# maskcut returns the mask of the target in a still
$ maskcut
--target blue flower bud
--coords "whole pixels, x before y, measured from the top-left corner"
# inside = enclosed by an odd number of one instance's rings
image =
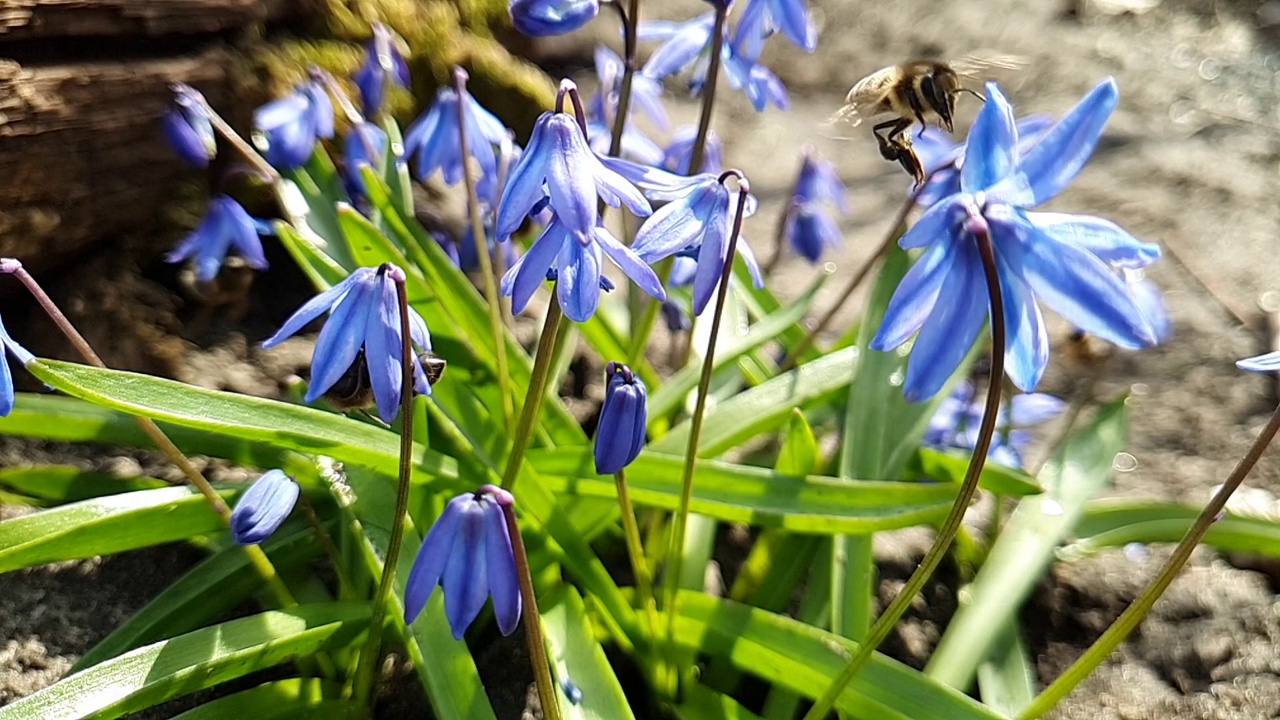
[[[231,537],[238,545],[257,545],[271,536],[290,514],[297,500],[300,489],[296,482],[279,469],[273,469],[263,474],[240,498],[232,512],[231,519]]]
[[[514,27],[523,34],[532,37],[554,36],[571,32],[583,26],[599,13],[599,0],[513,0],[510,4],[509,9]]]
[[[181,158],[194,167],[205,168],[216,155],[216,141],[213,128],[202,95],[192,87],[178,83],[171,86],[174,93],[173,104],[161,117],[161,127],[169,143]]]
[[[594,454],[597,474],[607,475],[618,472],[635,460],[644,444],[647,419],[647,387],[625,364],[610,362],[606,369],[608,384],[595,439]]]

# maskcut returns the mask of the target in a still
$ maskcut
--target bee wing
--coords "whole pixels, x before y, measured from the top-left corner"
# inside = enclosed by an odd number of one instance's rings
[[[882,111],[877,107],[894,81],[893,68],[885,68],[861,79],[852,87],[846,96],[844,105],[829,117],[828,124],[845,123],[852,127],[858,126],[864,118],[872,116]]]
[[[1029,64],[1029,59],[1024,56],[1009,55],[987,50],[978,50],[948,64],[959,75],[967,77],[975,77],[990,74],[994,71],[1012,71],[1021,69]]]

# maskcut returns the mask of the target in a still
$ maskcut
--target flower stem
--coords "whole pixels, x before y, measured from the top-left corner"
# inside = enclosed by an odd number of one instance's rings
[[[526,551],[512,504],[502,506],[512,546],[522,598],[522,617],[524,624],[528,651],[544,720],[561,720],[561,714],[553,682],[545,645],[542,635],[541,622]]]
[[[510,426],[514,416],[513,399],[510,389],[502,311],[484,225],[480,210],[473,165],[469,162],[466,109],[465,101],[467,73],[460,68],[454,68],[455,87],[458,97],[457,108],[460,145],[462,149],[464,177],[469,207],[472,235],[483,280],[483,288],[489,312],[489,324],[495,347],[498,383],[501,397],[504,425]]]
[[[901,234],[901,228],[911,210],[915,207],[920,187],[916,187],[910,194],[895,217],[887,233],[874,253],[850,278],[849,282],[840,292],[835,302],[811,329],[781,365],[779,372],[785,372],[795,367],[804,353],[813,346],[819,334],[825,330],[845,303],[850,299],[855,291],[869,275],[870,271],[889,250],[894,242]]]
[[[629,0],[628,7],[625,11],[620,1],[613,3],[621,17],[624,43],[624,68],[612,130],[609,155],[615,157],[620,156],[622,140],[629,111],[633,80],[636,67],[637,41],[637,31],[639,8],[639,0]]]
[[[698,127],[690,154],[690,161],[685,175],[692,176],[701,170],[705,152],[705,145],[709,133],[724,40],[724,31],[730,3],[715,3],[716,9],[711,39],[709,63],[705,83],[702,90],[701,109]]]
[[[625,539],[636,582],[636,599],[637,605],[652,611],[654,598],[651,578],[634,508],[630,500],[628,488],[623,470],[619,470],[614,476],[620,506]],[[656,624],[651,616],[650,633]]]
[[[749,182],[740,172],[732,170],[725,173],[725,177],[735,175],[739,188],[737,205],[721,278],[708,342],[707,353],[703,363],[696,404],[692,417],[684,464],[679,508],[674,518],[664,573],[664,597],[663,608],[667,615],[666,635],[669,645],[673,648],[677,612],[676,603],[682,569],[684,544],[691,502],[698,447],[704,419],[714,365],[714,356],[736,255],[736,249],[745,213],[746,201],[750,191]],[[675,671],[674,662],[670,668]]]
[[[994,435],[1004,377],[1004,360],[1006,343],[1003,300],[990,233],[983,224],[982,228],[971,230],[981,257],[989,296],[992,348],[989,384],[977,441],[967,471],[956,498],[933,544],[915,571],[887,609],[881,614],[851,660],[805,716],[805,720],[823,720],[832,709],[837,699],[877,648],[887,637],[938,566],[960,528],[963,517],[974,495]]]
[[[0,259],[0,274],[11,274],[22,283],[87,364],[104,370],[107,366],[34,278],[22,266],[18,260]],[[191,484],[198,490],[225,525],[230,526],[231,512],[220,495],[182,452],[151,419],[140,416],[133,416],[141,429],[156,446],[183,474]],[[293,607],[298,604],[263,550],[258,545],[247,545],[242,547],[255,571],[259,574],[282,607]]]
[[[1198,516],[1155,578],[1087,651],[1047,688],[1018,716],[1020,720],[1030,720],[1041,717],[1063,699],[1108,656],[1142,621],[1155,603],[1180,572],[1195,548],[1202,540],[1223,510],[1229,498],[1248,475],[1280,429],[1280,406],[1276,407],[1268,423],[1249,450]]]
[[[210,106],[201,95],[199,101],[202,106],[202,110],[207,114],[213,127],[243,159],[266,177],[271,185],[278,185],[281,179],[279,172],[272,166]]]
[[[415,356],[412,349],[407,294],[404,277],[389,272],[396,285],[400,321],[402,378],[400,405],[401,428],[400,433],[399,476],[395,510],[386,554],[371,613],[368,636],[360,654],[353,682],[355,700],[361,706],[370,702],[375,681],[375,671],[380,652],[386,608],[391,595],[402,542],[410,494],[410,481],[412,477],[414,365]]]
[[[529,388],[513,440],[512,449],[502,478],[501,487],[510,492],[515,486],[532,434],[534,423],[539,414],[544,397],[562,312],[554,286],[536,353]]]

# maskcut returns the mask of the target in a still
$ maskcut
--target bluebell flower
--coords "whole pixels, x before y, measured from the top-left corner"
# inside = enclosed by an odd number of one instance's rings
[[[672,196],[672,200],[653,214],[639,230],[632,248],[644,262],[651,263],[679,254],[698,258],[693,284],[693,310],[695,315],[700,315],[717,289],[727,259],[733,216],[737,209],[739,191],[730,191],[716,175],[697,175],[688,179],[680,194]],[[736,247],[737,253],[746,263],[756,287],[763,288],[763,279],[754,256],[744,238],[739,237]],[[746,211],[748,215],[754,212],[754,202],[748,201]]]
[[[279,170],[292,170],[304,164],[310,159],[318,138],[332,138],[334,134],[334,114],[332,102],[320,82],[311,79],[299,85],[287,96],[270,102],[257,109],[254,114],[254,126],[260,146],[268,163]]]
[[[177,263],[195,258],[197,280],[201,282],[209,282],[216,277],[227,255],[233,250],[244,259],[246,266],[262,271],[268,267],[259,236],[256,223],[240,204],[228,196],[219,194],[211,199],[209,209],[204,219],[177,247],[165,256],[166,262]]]
[[[1236,365],[1241,369],[1256,372],[1275,372],[1280,371],[1280,351],[1277,351],[1237,361]]]
[[[514,27],[523,34],[530,37],[544,37],[565,34],[578,29],[597,16],[600,8],[598,0],[512,0],[509,6],[509,11]]]
[[[458,107],[459,95],[455,88],[446,86],[438,89],[435,103],[406,129],[404,137],[405,156],[415,158],[417,178],[424,181],[437,171],[441,171],[446,184],[453,186],[464,179],[464,155],[460,141]],[[483,178],[492,175],[497,167],[494,147],[509,138],[508,130],[497,117],[480,105],[465,89],[462,96],[468,142],[468,153],[478,164]]]
[[[943,198],[960,192],[960,168],[963,163],[965,143],[955,141],[941,129],[931,126],[912,136],[912,147],[928,179],[917,195],[916,205],[926,208]],[[1024,156],[1052,124],[1052,119],[1044,115],[1032,115],[1018,120],[1016,124],[1018,141],[1018,157]]]
[[[231,514],[230,526],[232,539],[239,545],[257,545],[269,538],[288,517],[297,501],[300,491],[298,484],[281,470],[274,469],[265,473],[240,496]]]
[[[165,111],[161,118],[162,129],[170,145],[184,161],[197,168],[205,168],[216,155],[216,138],[203,96],[193,88],[183,83],[176,83],[171,86],[173,94],[173,105]]]
[[[635,460],[644,444],[647,422],[647,389],[645,383],[624,364],[610,361],[606,368],[607,388],[594,441],[594,460],[597,474],[608,475],[619,472]]]
[[[520,619],[522,602],[511,537],[504,511],[515,502],[508,491],[487,484],[474,493],[467,493],[453,498],[425,537],[413,564],[405,589],[405,623],[412,624],[422,612],[438,584],[442,589],[447,619],[455,639],[461,639],[484,605],[486,598],[492,597],[494,612],[500,632],[509,636],[516,628]]]
[[[790,41],[805,52],[813,52],[817,45],[817,33],[805,6],[804,0],[748,0],[747,6],[739,20],[734,37],[734,43],[745,57],[755,60],[759,58],[765,40],[776,31],[780,31]]]
[[[402,339],[396,277],[403,279],[403,271],[389,263],[376,268],[359,268],[341,282],[311,299],[288,318],[278,332],[261,345],[268,349],[279,344],[328,310],[331,315],[318,336],[312,360],[310,385],[304,400],[314,402],[327,392],[358,360],[365,363],[380,418],[389,425],[397,415],[402,384]],[[409,316],[412,342],[422,350],[430,350],[431,344],[427,326],[418,313],[410,307]],[[431,389],[419,359],[414,355],[415,392],[422,395],[431,395]]]
[[[692,67],[689,89],[696,97],[705,85],[709,65],[710,49],[715,20],[714,14],[708,14],[680,24],[660,23],[640,23],[638,38],[642,40],[660,40],[664,42],[651,55],[639,74],[658,81]],[[721,58],[729,85],[736,90],[743,90],[756,111],[762,111],[771,103],[780,109],[788,109],[789,99],[785,87],[773,72],[758,62],[739,53],[732,42],[723,42],[721,50]]]
[[[812,147],[807,147],[793,192],[791,204],[784,222],[783,234],[795,251],[811,263],[816,263],[827,248],[837,248],[843,237],[828,210],[829,206],[838,209],[842,214],[847,212],[845,188],[832,164],[816,154]]]
[[[1014,394],[1007,406],[1002,405],[997,415],[996,432],[988,452],[988,459],[1010,468],[1023,469],[1023,457],[1033,438],[1027,429],[1049,421],[1061,414],[1068,405],[1059,398],[1042,393]],[[939,450],[957,449],[971,451],[976,447],[985,403],[975,399],[973,386],[968,381],[959,383],[951,395],[944,399],[931,418],[922,441],[923,446]]]
[[[989,315],[987,290],[975,233],[988,233],[994,248],[1006,312],[1006,370],[1013,383],[1025,391],[1034,390],[1047,364],[1049,345],[1037,297],[1081,330],[1124,348],[1144,348],[1157,342],[1153,329],[1112,267],[1141,267],[1159,258],[1159,247],[1140,242],[1109,221],[1089,216],[1026,212],[1060,193],[1083,167],[1094,148],[1118,97],[1113,80],[1102,82],[1022,156],[1018,155],[1018,138],[1011,108],[1000,89],[989,82],[986,102],[970,132],[961,169],[961,191],[935,203],[898,242],[904,249],[926,249],[896,290],[871,348],[882,352],[894,349],[917,333],[903,389],[909,401],[923,400],[937,393],[970,350]]]
[[[33,355],[11,338],[2,321],[0,321],[0,361],[0,417],[7,417],[13,409],[15,398],[12,376],[8,364],[3,356],[3,351],[7,350],[13,357],[25,366],[34,360]]]
[[[345,174],[345,181],[349,194],[353,197],[366,197],[365,185],[360,168],[365,165],[381,173],[384,167],[388,145],[387,133],[372,122],[361,121],[348,132],[344,142]]]
[[[402,88],[408,88],[410,80],[409,68],[395,41],[391,31],[381,23],[373,23],[373,36],[367,46],[366,60],[352,77],[361,95],[365,117],[374,117],[381,111],[388,82]]]
[[[664,169],[676,174],[687,175],[702,173],[719,175],[722,171],[723,145],[714,131],[708,131],[705,142],[701,168],[690,171],[689,164],[692,158],[692,152],[697,133],[697,126],[682,126],[673,133],[672,140],[664,150],[660,165]]]

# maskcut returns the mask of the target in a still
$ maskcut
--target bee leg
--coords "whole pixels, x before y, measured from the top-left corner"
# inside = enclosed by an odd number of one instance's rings
[[[899,135],[912,124],[912,120],[907,118],[896,118],[896,119],[883,122],[873,126],[873,132],[879,144],[882,157],[887,160],[892,161],[897,160],[898,152],[891,146],[899,146]],[[884,130],[889,130],[884,136],[879,133]]]

